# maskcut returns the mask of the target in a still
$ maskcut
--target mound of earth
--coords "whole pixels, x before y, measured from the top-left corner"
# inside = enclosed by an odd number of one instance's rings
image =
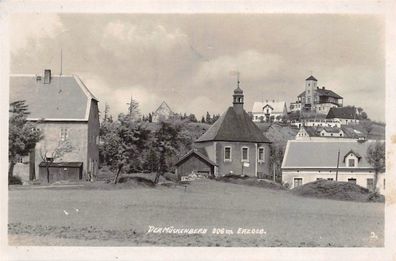
[[[384,202],[384,196],[377,193],[371,193],[368,189],[352,183],[348,182],[343,182],[324,180],[320,180],[318,181],[312,182],[292,189],[292,193],[296,195],[308,197],[321,198],[340,200],[352,201],[367,202],[369,201],[374,202]]]
[[[228,174],[230,175],[220,176],[222,177],[217,177],[216,180],[219,181],[236,184],[246,185],[251,186],[261,187],[265,188],[281,190],[285,189],[282,185],[275,182],[268,180],[260,179],[254,178],[256,177],[243,176],[232,174]]]

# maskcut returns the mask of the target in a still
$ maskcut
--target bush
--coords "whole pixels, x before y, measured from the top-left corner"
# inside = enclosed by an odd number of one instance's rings
[[[16,176],[12,176],[9,180],[9,185],[22,185],[22,181],[20,177]]]

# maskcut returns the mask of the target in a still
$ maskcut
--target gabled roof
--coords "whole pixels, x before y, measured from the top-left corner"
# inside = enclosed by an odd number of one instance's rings
[[[188,159],[189,158],[194,154],[196,155],[203,160],[209,164],[213,166],[218,166],[215,162],[211,161],[207,156],[202,153],[197,149],[193,149],[188,152],[175,163],[176,166],[178,166]]]
[[[349,154],[353,154],[358,158],[359,162],[362,157],[361,158],[360,154],[357,153],[351,149],[351,150],[344,155],[343,161],[344,163],[346,158]]]
[[[321,96],[332,97],[338,99],[342,99],[343,97],[337,94],[331,90],[318,88],[317,87],[316,91],[320,97]]]
[[[344,107],[336,108],[338,107],[334,107],[330,109],[326,117],[328,119],[340,118],[341,119],[358,119],[358,116],[356,112],[356,108],[352,107]]]
[[[173,113],[169,105],[168,105],[164,100],[156,110],[155,113],[160,113],[166,111],[171,112],[169,113]]]
[[[234,141],[262,143],[269,143],[270,141],[266,138],[262,132],[253,122],[248,114],[244,110],[240,113],[236,112],[233,107],[229,107],[225,113],[195,142],[216,141]]]
[[[254,102],[252,110],[252,113],[262,113],[265,106],[269,106],[274,110],[271,112],[276,113],[283,113],[283,112],[286,106],[286,111],[287,109],[285,101],[280,101],[278,102]]]
[[[89,116],[89,112],[91,100],[98,101],[94,96],[82,82],[78,76],[72,75],[53,75],[49,84],[44,84],[43,80],[36,81],[36,75],[10,75],[10,102],[21,100],[25,100],[28,107],[29,115],[27,120],[40,120],[40,119],[52,121],[87,121]]]
[[[342,99],[343,97],[337,94],[331,90],[326,89],[322,89],[318,88],[315,90],[319,96],[323,96],[330,97],[338,99]],[[305,91],[304,91],[297,96],[299,97],[305,96]]]
[[[370,145],[375,143],[375,141],[371,140],[363,142],[346,140],[342,140],[336,141],[305,141],[289,140],[285,151],[285,155],[283,161],[282,168],[332,168],[336,168],[337,162],[338,150],[340,150],[340,159],[341,159],[352,150],[362,156],[358,166],[360,168],[372,168],[365,156],[367,154],[367,150]],[[346,164],[340,160],[339,168],[346,167]]]
[[[311,80],[317,81],[317,79],[311,75],[311,76],[306,79],[306,81]]]

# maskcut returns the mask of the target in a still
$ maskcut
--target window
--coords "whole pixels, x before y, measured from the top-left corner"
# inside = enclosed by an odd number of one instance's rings
[[[332,178],[327,178],[327,180],[331,181],[335,180]]]
[[[224,161],[231,161],[231,147],[225,147],[224,150]]]
[[[341,132],[340,135],[341,138],[343,136]]]
[[[348,166],[351,167],[355,167],[355,159],[348,159]]]
[[[64,141],[68,139],[68,129],[66,128],[61,128],[61,140]]]
[[[385,191],[385,178],[383,181],[383,188]]]
[[[244,161],[249,161],[249,154],[248,156],[249,152],[249,148],[247,147],[242,147],[242,153],[241,157],[242,155],[241,160]]]
[[[302,178],[294,178],[294,187],[297,187],[302,185]]]
[[[265,158],[264,157],[264,148],[262,147],[261,146],[258,150],[258,161],[260,162],[264,162]]]
[[[375,190],[374,189],[374,180],[372,178],[368,178],[367,181],[367,189],[369,189],[371,191]]]
[[[354,178],[350,178],[349,177],[348,182],[355,184],[356,184],[356,179]]]

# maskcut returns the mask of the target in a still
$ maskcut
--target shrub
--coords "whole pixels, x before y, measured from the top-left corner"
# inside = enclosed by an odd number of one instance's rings
[[[11,176],[9,179],[9,185],[22,185],[22,181],[20,177],[16,176]]]

